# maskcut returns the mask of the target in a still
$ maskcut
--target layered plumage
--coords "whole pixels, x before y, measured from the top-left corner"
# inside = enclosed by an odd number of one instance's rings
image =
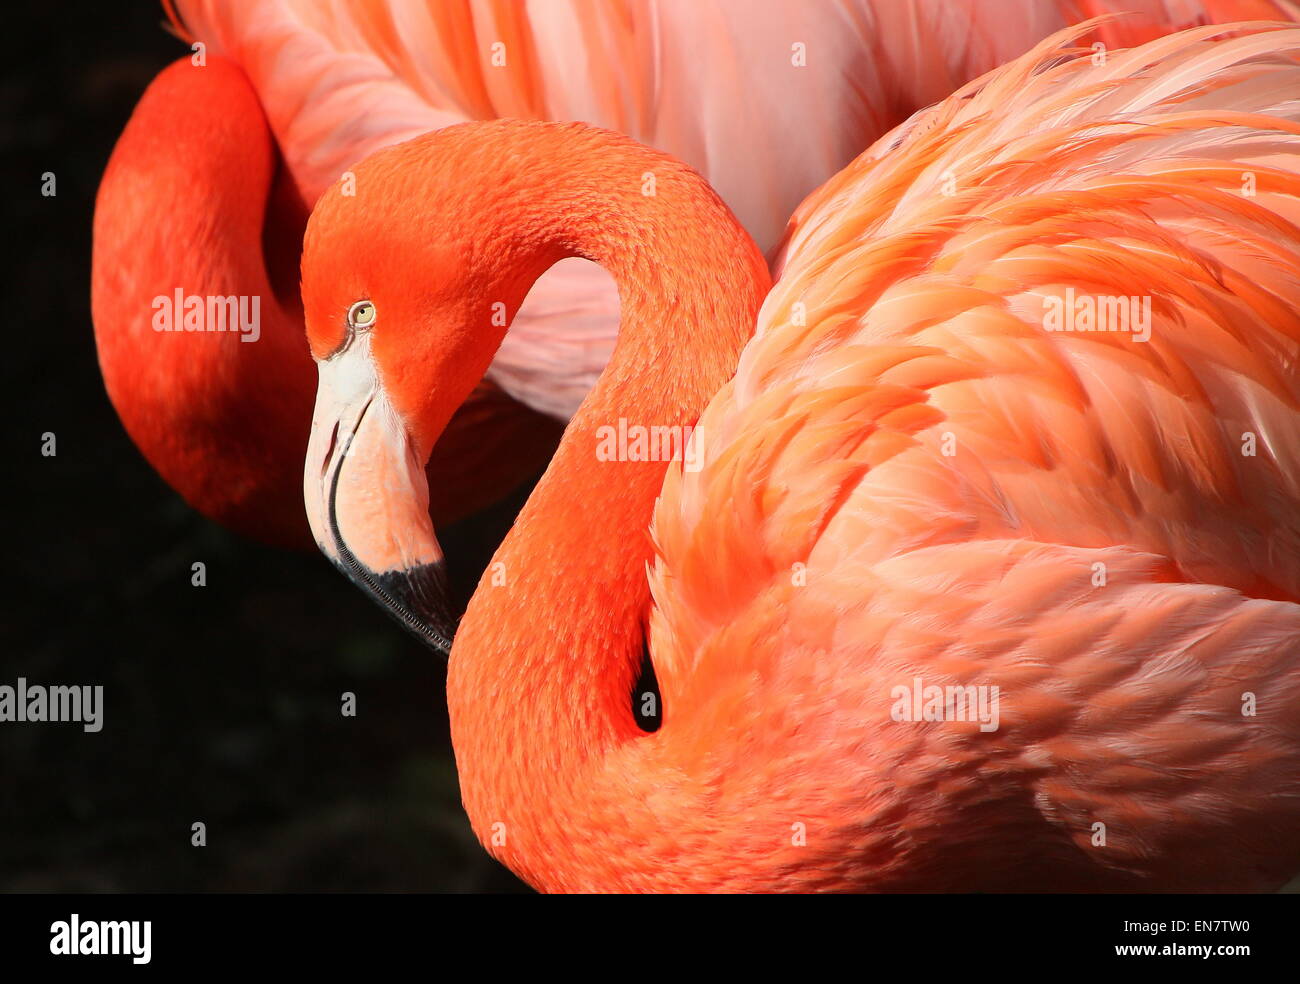
[[[1262,29],[1221,40],[1204,28],[1095,61],[1051,45],[964,90],[892,133],[804,204],[794,218],[778,278],[736,375],[701,418],[709,462],[696,474],[671,473],[657,511],[651,647],[675,731],[662,755],[725,759],[727,814],[808,817],[809,849],[782,848],[797,886],[856,881],[856,852],[883,851],[864,887],[1043,886],[1275,889],[1300,866],[1300,228],[1300,31]],[[999,685],[1002,725],[993,736],[946,723],[899,725],[888,716],[890,690],[921,677],[928,685]],[[1047,312],[1071,289],[1082,295],[1150,298],[1150,331],[1045,331]],[[998,846],[999,872],[975,869],[966,841]],[[773,865],[759,837],[748,845],[756,865]]]

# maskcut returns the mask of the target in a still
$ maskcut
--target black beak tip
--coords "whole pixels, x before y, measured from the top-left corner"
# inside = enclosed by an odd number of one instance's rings
[[[354,561],[351,565],[341,561],[337,566],[354,583],[380,604],[390,615],[424,643],[448,659],[458,620],[452,600],[444,562],[440,561],[403,570],[375,573]]]

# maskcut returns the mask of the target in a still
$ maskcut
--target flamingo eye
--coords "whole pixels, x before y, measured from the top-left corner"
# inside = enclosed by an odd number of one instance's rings
[[[367,329],[373,325],[376,317],[376,310],[374,304],[368,300],[361,300],[353,304],[348,311],[347,320],[350,327],[354,329]]]

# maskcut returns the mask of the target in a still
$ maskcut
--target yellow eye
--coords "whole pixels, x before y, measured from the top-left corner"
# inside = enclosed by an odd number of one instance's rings
[[[376,315],[375,305],[370,300],[362,300],[353,304],[348,312],[347,318],[349,326],[355,329],[361,329],[368,328],[373,325]]]

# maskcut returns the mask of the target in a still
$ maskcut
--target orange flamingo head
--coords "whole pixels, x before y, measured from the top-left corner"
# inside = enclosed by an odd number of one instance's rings
[[[568,456],[585,460],[584,444],[623,400],[623,411],[657,422],[692,419],[732,369],[769,280],[760,252],[713,190],[689,166],[621,135],[580,124],[495,120],[451,127],[379,152],[353,169],[319,201],[310,221],[303,250],[303,300],[309,343],[319,370],[317,401],[303,480],[307,511],[318,546],[360,587],[433,647],[449,652],[453,623],[440,547],[427,514],[429,487],[423,467],[449,419],[484,375],[515,314],[537,278],[563,257],[580,256],[604,266],[617,283],[626,309],[661,331],[618,343],[610,365],[567,430]],[[742,284],[740,290],[693,291],[686,256],[714,256],[720,282]],[[666,392],[634,383],[650,364],[661,370],[680,365],[684,380]],[[648,462],[636,494],[625,498],[648,509],[667,463]],[[719,338],[686,366],[687,347],[668,330],[696,335],[706,327]]]
[[[427,513],[429,491],[423,465],[450,418],[485,373],[507,325],[542,266],[523,281],[507,255],[512,244],[485,243],[479,216],[493,214],[492,181],[474,181],[475,195],[455,175],[488,169],[497,136],[544,125],[495,122],[452,127],[379,152],[355,167],[325,194],[312,214],[304,243],[302,288],[309,344],[319,370],[318,392],[303,484],[308,514],[317,544],[349,577],[425,640],[446,652],[453,624],[440,548]],[[414,174],[432,194],[412,195],[406,188]]]

